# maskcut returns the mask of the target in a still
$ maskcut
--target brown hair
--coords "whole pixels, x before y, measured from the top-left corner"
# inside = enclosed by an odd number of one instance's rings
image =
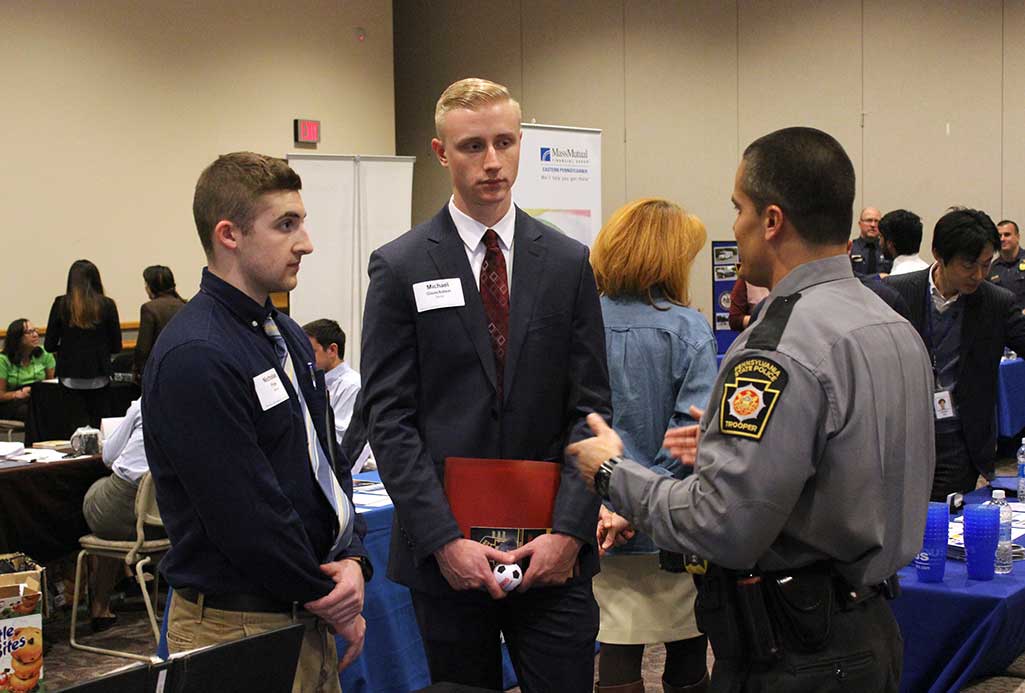
[[[615,212],[599,233],[591,254],[591,260],[599,290],[603,294],[611,297],[628,296],[642,298],[649,304],[655,306],[655,293],[659,291],[668,302],[683,306],[689,305],[689,274],[693,260],[706,241],[706,228],[699,218],[688,213],[678,205],[660,198],[644,198],[627,204]]]
[[[104,290],[98,269],[91,261],[81,259],[74,262],[69,269],[63,308],[65,321],[71,326],[90,330],[100,322],[103,305]]]
[[[522,120],[522,113],[519,103],[513,98],[505,86],[480,78],[467,78],[455,82],[445,89],[436,104],[435,121],[437,136],[442,137],[441,132],[445,117],[449,111],[458,109],[477,110],[482,107],[495,103],[508,102],[512,104],[517,112],[517,121]]]
[[[285,160],[251,152],[236,152],[220,156],[203,171],[196,184],[193,205],[193,213],[198,233],[205,252],[210,256],[213,248],[212,233],[217,224],[224,220],[231,221],[245,233],[251,228],[256,212],[256,202],[260,196],[269,192],[284,191],[297,191],[301,189],[301,179],[289,166]]]

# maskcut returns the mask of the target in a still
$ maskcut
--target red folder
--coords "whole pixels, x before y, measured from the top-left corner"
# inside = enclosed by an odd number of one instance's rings
[[[471,527],[490,527],[548,529],[552,528],[554,504],[560,481],[561,465],[556,463],[524,460],[487,459],[448,457],[445,462],[444,486],[450,507],[464,537],[471,538]]]

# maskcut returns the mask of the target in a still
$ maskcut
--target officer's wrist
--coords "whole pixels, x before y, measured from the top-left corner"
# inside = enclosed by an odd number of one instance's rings
[[[617,455],[605,460],[596,471],[593,478],[594,482],[595,492],[606,501],[610,500],[610,486],[612,474],[616,466],[622,461],[622,457]]]

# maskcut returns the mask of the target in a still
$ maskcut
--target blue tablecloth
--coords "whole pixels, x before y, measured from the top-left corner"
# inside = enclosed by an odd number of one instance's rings
[[[1002,361],[999,368],[997,409],[998,427],[999,436],[1009,438],[1014,436],[1025,428],[1025,362],[1020,358]]]
[[[904,666],[900,689],[909,693],[959,691],[971,680],[1003,672],[1012,661],[1025,650],[1025,562],[1016,561],[1011,575],[998,575],[991,581],[968,580],[965,562],[947,560],[943,583],[920,583],[912,566],[900,571],[902,595],[890,603],[904,638]],[[989,488],[968,494],[967,502],[981,502],[990,497]]]
[[[408,589],[387,579],[386,574],[393,506],[375,508],[357,508],[369,526],[364,542],[375,568],[375,576],[367,586],[363,613],[368,626],[363,652],[340,676],[343,693],[405,693],[430,685],[430,676]],[[516,686],[516,677],[507,653],[503,646],[503,671],[505,688]],[[167,657],[165,610],[158,656]],[[377,472],[356,475],[358,479],[380,481]],[[339,638],[337,642],[340,657],[347,644]]]

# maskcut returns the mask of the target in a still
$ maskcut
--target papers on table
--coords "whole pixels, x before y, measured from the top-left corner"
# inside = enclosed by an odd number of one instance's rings
[[[1025,503],[1008,502],[1012,509],[1012,555],[1014,560],[1025,560],[1025,519]],[[948,558],[956,560],[965,560],[963,515],[950,520],[948,530]]]
[[[21,454],[24,450],[24,444],[20,442],[0,442],[0,458],[6,458],[15,455]]]
[[[392,504],[391,500],[386,491],[383,483],[366,480],[354,479],[353,499],[354,503],[358,508],[362,507],[366,508],[385,507]]]

